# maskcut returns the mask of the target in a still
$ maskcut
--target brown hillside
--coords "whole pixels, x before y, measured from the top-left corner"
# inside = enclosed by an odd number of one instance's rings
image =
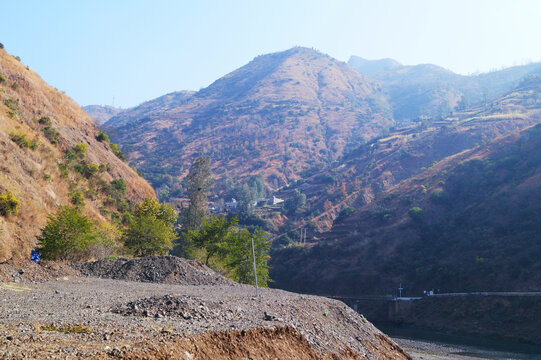
[[[105,125],[118,127],[110,134],[114,140],[120,143],[144,174],[168,174],[180,180],[196,157],[204,154],[211,157],[214,174],[218,180],[241,178],[261,172],[270,186],[276,188],[300,178],[300,172],[311,167],[319,167],[341,156],[344,151],[384,133],[393,124],[388,105],[380,88],[346,65],[316,51],[304,48],[294,48],[287,51],[260,56],[248,64],[225,76],[173,108],[144,117],[135,116],[124,125],[113,118]],[[157,188],[160,183],[159,179],[152,179]]]
[[[409,295],[420,295],[423,290],[435,288],[445,292],[481,291],[538,291],[541,278],[541,225],[538,219],[541,209],[541,157],[538,150],[541,144],[541,125],[537,124],[484,145],[448,157],[432,167],[391,187],[369,204],[358,209],[338,223],[314,246],[283,248],[273,256],[273,278],[281,288],[332,294],[357,294],[393,293],[399,283],[405,284]],[[536,119],[541,123],[541,116],[537,112]]]
[[[372,141],[345,155],[341,161],[317,172],[300,184],[277,195],[287,198],[296,187],[307,195],[307,207],[303,216],[312,220],[320,231],[328,231],[341,210],[349,206],[360,208],[371,202],[381,193],[393,186],[424,171],[440,161],[466,150],[475,148],[492,140],[540,122],[541,100],[537,95],[541,89],[541,80],[537,77],[532,77],[523,82],[514,90],[487,105],[481,105],[454,114],[450,117],[425,124],[419,123],[395,130],[386,136]]]
[[[70,193],[80,191],[85,197],[85,212],[101,222],[107,222],[111,219],[98,209],[103,206],[104,197],[100,194],[99,185],[121,177],[127,184],[126,199],[132,202],[139,201],[145,197],[155,196],[153,189],[124,162],[113,153],[108,142],[95,140],[100,131],[87,114],[71,99],[59,91],[50,87],[34,72],[3,50],[0,50],[0,193],[11,192],[20,202],[19,215],[0,216],[0,262],[13,257],[27,257],[30,248],[34,247],[36,242],[35,236],[45,223],[47,215],[58,207],[70,203]],[[88,165],[93,164],[102,167],[101,171],[88,180],[70,171],[63,173],[60,168],[64,162],[64,152],[78,143],[84,143],[88,147],[85,158],[80,161]],[[20,147],[14,140],[19,137]]]

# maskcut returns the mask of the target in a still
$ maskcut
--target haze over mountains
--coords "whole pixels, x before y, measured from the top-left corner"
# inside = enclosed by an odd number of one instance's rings
[[[416,120],[420,116],[446,116],[459,105],[463,96],[468,103],[486,102],[499,97],[519,83],[521,79],[530,74],[537,74],[541,72],[541,64],[535,63],[472,76],[460,75],[436,65],[430,64],[423,64],[411,66],[405,66],[392,59],[368,60],[353,55],[348,61],[349,65],[367,77],[381,84],[384,89],[388,92],[389,100],[393,107],[394,118],[400,122]]]

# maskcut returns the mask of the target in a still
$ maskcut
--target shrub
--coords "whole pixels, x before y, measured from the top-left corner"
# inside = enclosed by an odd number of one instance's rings
[[[0,49],[4,49],[4,47],[3,43],[0,43]]]
[[[18,83],[16,82],[14,82],[11,86],[11,87],[13,90],[17,90],[19,87]]]
[[[13,215],[17,215],[19,210],[19,200],[17,200],[11,192],[8,192],[4,194],[0,194],[0,215],[4,216]]]
[[[99,172],[100,170],[98,166],[94,164],[89,164],[85,166],[84,172],[84,176],[87,178],[89,178],[93,176]]]
[[[12,99],[5,99],[3,104],[11,110],[15,112],[16,112],[19,110],[18,107],[18,101],[16,101]]]
[[[114,238],[108,232],[98,228],[90,219],[83,215],[77,207],[72,207],[64,206],[59,208],[56,214],[50,214],[45,227],[41,229],[41,233],[37,238],[39,242],[39,250],[44,260],[81,260],[88,259],[100,252],[110,254],[115,246]]]
[[[4,76],[0,74],[0,84],[2,84],[6,82],[7,82],[7,80]]]
[[[44,125],[50,126],[51,125],[51,121],[49,117],[41,117],[38,121],[39,124]]]
[[[343,222],[347,217],[355,212],[355,209],[352,207],[347,207],[343,209],[342,209],[334,221],[335,224],[338,224]]]
[[[101,131],[97,137],[96,138],[98,141],[103,142],[101,141],[110,142],[108,135],[102,131]]]
[[[111,149],[116,156],[120,159],[124,161],[126,160],[124,155],[121,150],[120,150],[116,144],[112,143],[110,143],[110,145]]]
[[[82,206],[86,203],[85,202],[83,195],[80,191],[75,191],[70,194],[71,198],[71,203],[76,206]]]
[[[419,207],[413,207],[408,210],[408,215],[414,220],[420,220],[422,219],[424,215],[424,211]]]
[[[31,150],[35,150],[37,149],[38,143],[37,139],[31,140],[27,138],[25,133],[20,132],[18,133],[10,133],[9,135],[11,140],[17,144],[20,148],[30,148]]]
[[[84,157],[88,148],[89,147],[85,144],[80,142],[73,147],[73,151],[80,157]]]
[[[111,181],[111,185],[113,189],[119,192],[120,194],[124,195],[126,192],[126,183],[124,179],[120,178],[121,179],[116,179]]]
[[[44,136],[48,139],[51,144],[57,144],[59,141],[61,136],[60,133],[53,128],[49,126],[46,126],[43,130]]]

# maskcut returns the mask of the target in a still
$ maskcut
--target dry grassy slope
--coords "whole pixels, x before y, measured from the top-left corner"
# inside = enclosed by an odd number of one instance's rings
[[[541,125],[537,124],[477,148],[471,149],[449,157],[429,169],[390,188],[373,202],[363,207],[325,234],[321,246],[314,246],[307,250],[286,249],[273,257],[273,278],[278,286],[292,290],[342,294],[367,294],[391,292],[398,283],[407,284],[409,295],[420,294],[423,289],[440,288],[444,291],[537,291],[541,280],[541,250],[539,239],[541,229],[538,219],[541,195],[541,157],[538,150],[541,143]],[[422,208],[422,213],[415,215],[409,211],[414,207]]]
[[[533,78],[524,82],[517,88],[486,106],[480,106],[455,114],[451,117],[431,124],[425,128],[419,125],[414,125],[396,130],[384,138],[380,138],[347,154],[338,164],[318,172],[297,188],[308,196],[308,211],[319,209],[320,213],[312,219],[321,231],[328,231],[341,210],[347,206],[359,208],[374,200],[377,195],[390,187],[419,173],[433,164],[448,157],[536,123],[540,122],[541,100],[537,95],[541,90],[541,79]],[[278,195],[288,197],[293,188]],[[346,195],[342,194],[341,184],[346,184]]]
[[[35,237],[39,230],[45,223],[47,214],[54,211],[59,205],[68,204],[69,182],[60,177],[58,163],[62,161],[61,150],[81,142],[88,144],[87,159],[94,164],[109,164],[110,171],[102,174],[103,179],[108,181],[122,177],[127,183],[127,199],[131,201],[139,201],[146,197],[156,196],[153,189],[124,162],[117,158],[106,143],[98,142],[95,138],[99,131],[88,115],[69,97],[47,85],[38,75],[3,50],[0,50],[0,74],[8,80],[0,86],[0,192],[11,191],[20,201],[20,211],[18,216],[0,217],[0,261],[19,256],[27,256],[29,251],[36,243]],[[50,117],[53,126],[64,139],[59,145],[51,145],[45,137],[36,120],[44,116]],[[24,132],[29,139],[39,140],[39,146],[35,151],[18,147],[8,136],[13,132]],[[100,214],[98,207],[101,203],[87,199],[85,211],[102,222],[107,221]],[[18,109],[15,115],[9,115],[10,110],[3,102],[9,99],[13,100]],[[44,174],[51,175],[50,180],[44,180]],[[11,86],[15,81],[18,85],[17,90]]]
[[[275,188],[300,177],[299,172],[311,166],[319,166],[341,155],[347,144],[358,144],[381,134],[393,124],[385,97],[379,88],[343,63],[310,49],[294,48],[288,51],[260,56],[248,64],[225,76],[206,88],[196,93],[183,104],[160,113],[154,113],[151,118],[133,118],[127,125],[118,127],[110,135],[129,152],[131,158],[145,174],[163,171],[179,178],[183,176],[197,155],[208,154],[213,160],[213,169],[218,180],[264,173],[270,186]],[[106,125],[115,126],[114,117]]]

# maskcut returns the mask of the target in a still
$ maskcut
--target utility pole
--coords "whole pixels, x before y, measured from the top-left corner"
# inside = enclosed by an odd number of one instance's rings
[[[307,228],[300,228],[300,239],[299,243],[304,244],[305,244],[306,240],[306,238]]]
[[[403,297],[402,296],[402,292],[403,288],[401,283],[400,282],[400,287],[398,288],[399,292],[399,298]]]
[[[252,250],[253,264],[254,273],[256,288],[256,297],[258,297],[258,282],[257,277],[256,264],[255,253],[253,237],[251,239]]]

